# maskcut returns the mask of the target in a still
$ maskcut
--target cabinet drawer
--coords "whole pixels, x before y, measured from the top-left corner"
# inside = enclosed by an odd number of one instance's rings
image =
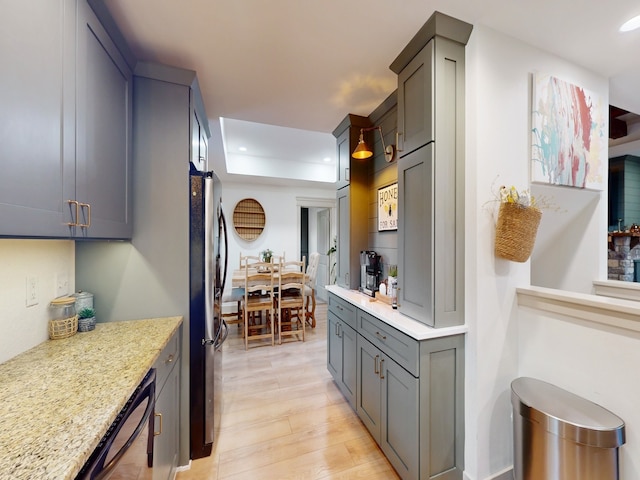
[[[329,296],[329,303],[328,310],[338,317],[341,320],[356,330],[356,307],[352,304],[330,293]]]
[[[364,337],[395,361],[415,377],[419,377],[419,342],[367,313],[362,311],[358,310],[357,317],[357,331]]]
[[[156,397],[159,395],[172,369],[180,359],[180,349],[181,329],[174,334],[160,354],[153,367],[156,369]]]

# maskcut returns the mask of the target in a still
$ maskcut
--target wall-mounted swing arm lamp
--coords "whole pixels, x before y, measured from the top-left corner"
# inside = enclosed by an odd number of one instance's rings
[[[390,162],[394,160],[396,149],[394,145],[385,145],[381,127],[379,126],[372,127],[362,128],[360,131],[360,135],[358,144],[352,154],[352,157],[356,159],[365,159],[369,158],[373,155],[373,151],[366,144],[363,137],[364,132],[369,131],[376,130],[379,132],[386,161]]]

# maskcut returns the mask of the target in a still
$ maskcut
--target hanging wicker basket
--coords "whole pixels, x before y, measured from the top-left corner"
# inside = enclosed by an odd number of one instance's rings
[[[541,219],[542,213],[538,208],[522,206],[516,203],[501,203],[496,227],[495,248],[495,253],[497,257],[517,262],[525,262],[530,256],[534,246],[538,227]]]

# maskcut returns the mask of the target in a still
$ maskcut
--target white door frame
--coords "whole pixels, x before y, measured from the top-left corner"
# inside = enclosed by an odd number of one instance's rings
[[[336,198],[327,198],[305,197],[296,197],[297,213],[298,217],[297,222],[298,228],[298,232],[300,232],[301,220],[301,208],[329,208],[330,222],[329,243],[331,246],[333,237],[336,235],[336,228],[335,223],[336,219]],[[300,235],[298,235],[297,242],[297,251],[300,252]]]

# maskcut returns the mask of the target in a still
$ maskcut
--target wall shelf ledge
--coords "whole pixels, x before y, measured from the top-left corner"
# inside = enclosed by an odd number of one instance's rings
[[[583,321],[632,331],[640,333],[640,302],[635,300],[629,300],[625,298],[615,298],[608,296],[587,294],[534,286],[525,288],[516,288],[518,305],[522,307],[526,307],[579,319]],[[619,283],[630,283],[628,282],[615,282]]]

